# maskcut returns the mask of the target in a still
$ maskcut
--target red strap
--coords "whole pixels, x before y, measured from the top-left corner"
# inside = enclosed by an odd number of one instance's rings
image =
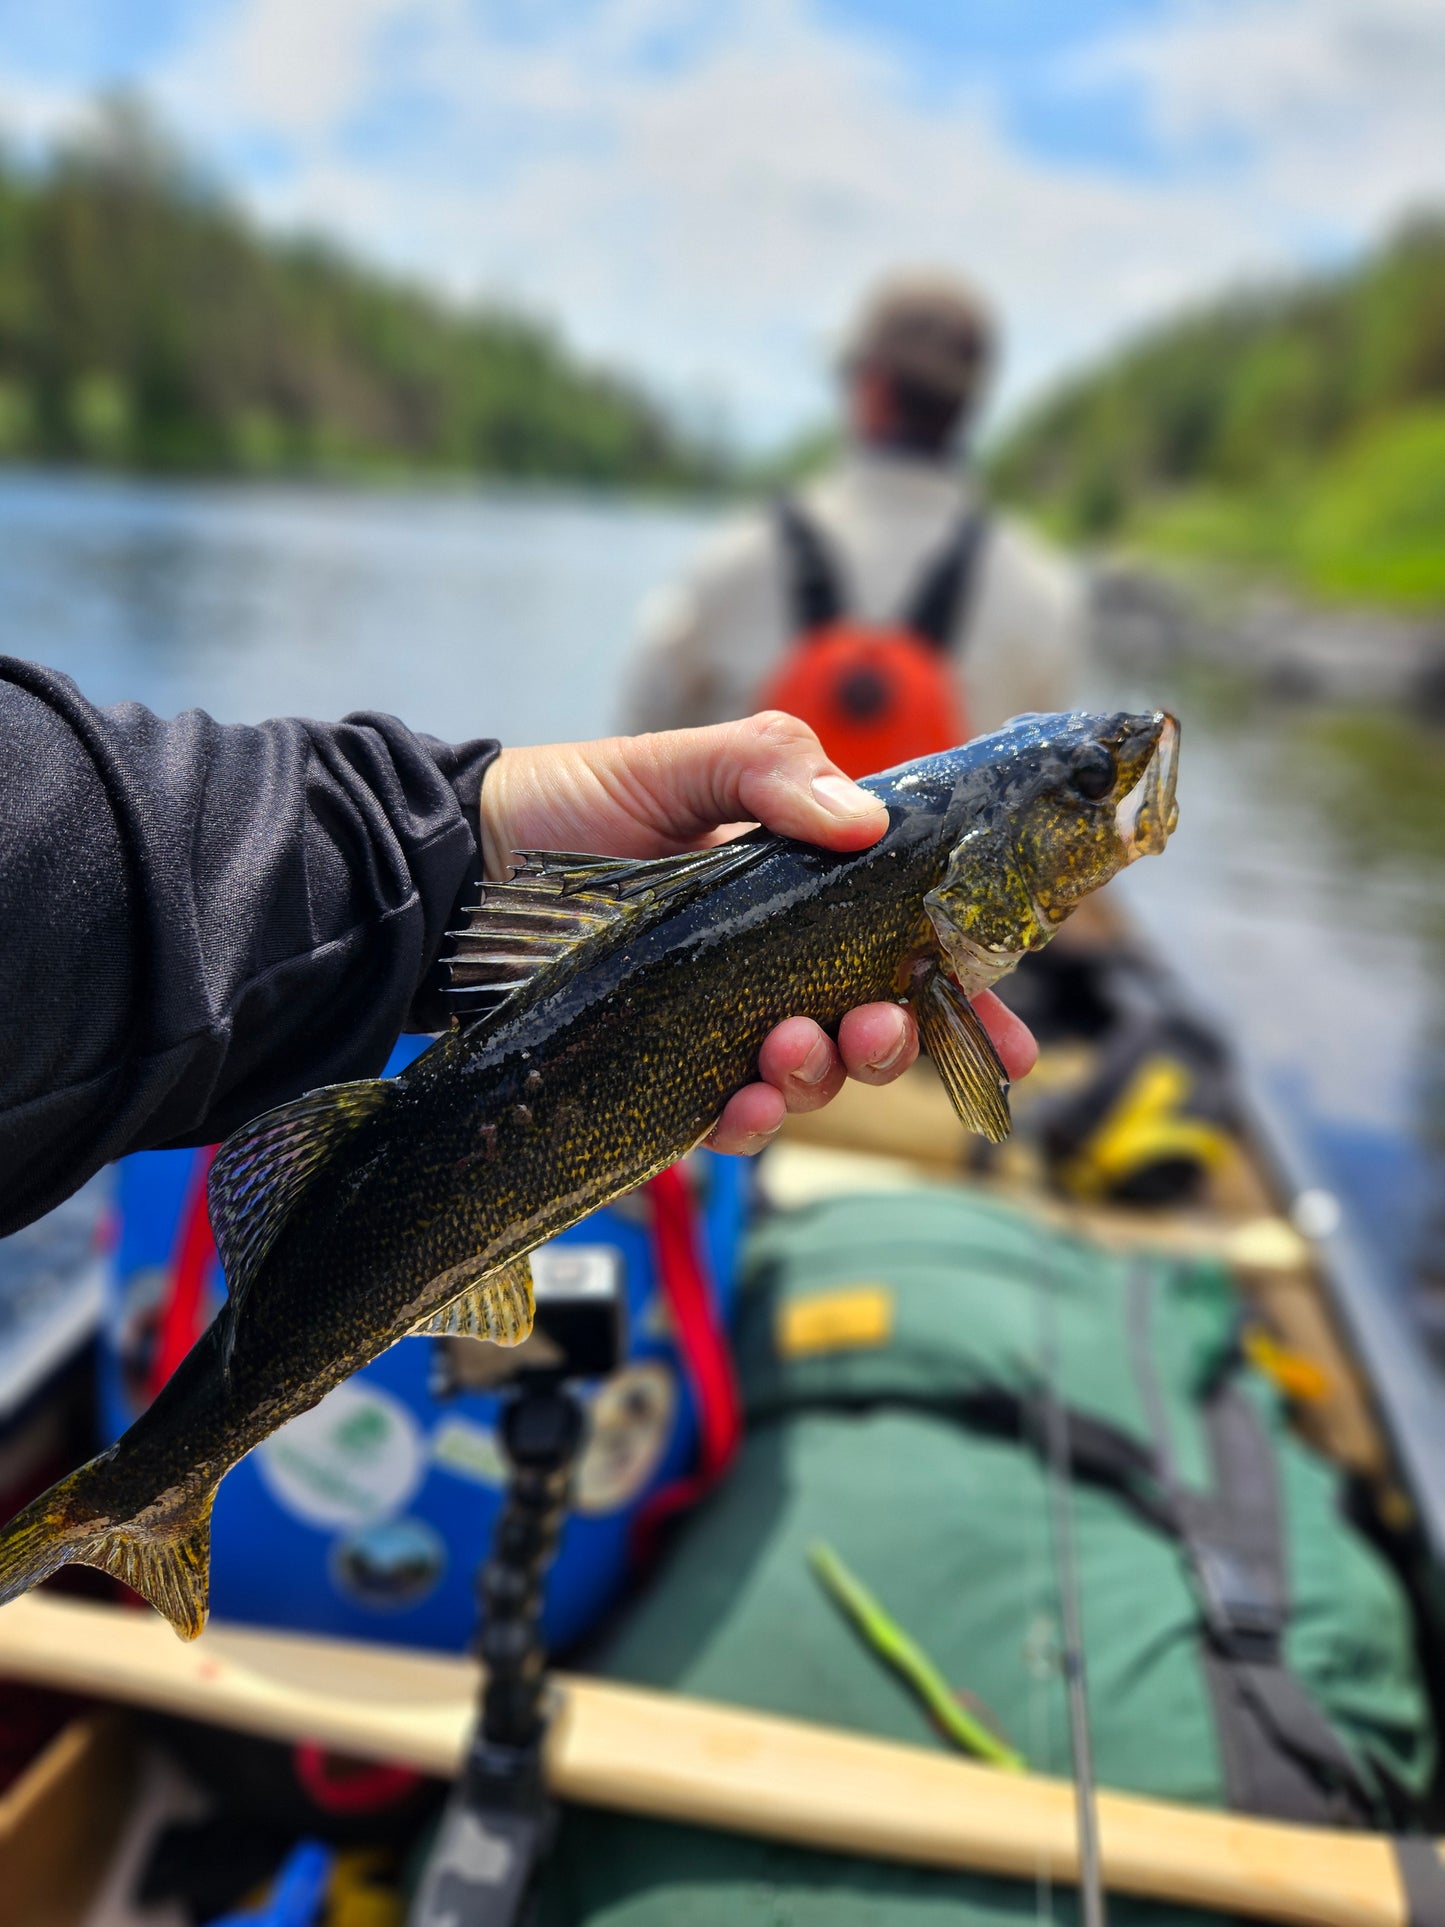
[[[634,1527],[634,1542],[639,1552],[649,1552],[662,1521],[695,1503],[716,1484],[737,1451],[742,1435],[741,1406],[729,1348],[717,1317],[715,1296],[698,1241],[696,1215],[688,1185],[675,1165],[655,1176],[646,1187],[652,1207],[652,1245],[661,1291],[668,1308],[682,1371],[693,1395],[700,1433],[699,1470],[659,1490],[642,1509]]]
[[[339,1815],[374,1813],[408,1798],[423,1782],[418,1772],[403,1766],[354,1761],[332,1755],[314,1741],[297,1745],[293,1753],[293,1765],[297,1781],[309,1799],[322,1810]]]
[[[180,1219],[168,1293],[163,1306],[149,1385],[150,1398],[157,1395],[200,1335],[205,1278],[216,1252],[207,1209],[207,1179],[217,1146],[202,1149],[195,1159]]]

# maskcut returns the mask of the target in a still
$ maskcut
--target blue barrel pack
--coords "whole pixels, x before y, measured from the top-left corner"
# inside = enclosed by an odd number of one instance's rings
[[[505,1475],[497,1434],[499,1395],[486,1387],[507,1355],[469,1340],[408,1339],[397,1344],[262,1444],[222,1482],[213,1518],[211,1604],[217,1617],[460,1651],[476,1628],[474,1575],[488,1545]],[[595,1214],[556,1241],[563,1250],[622,1266],[630,1343],[623,1369],[585,1391],[590,1425],[569,1519],[548,1586],[544,1633],[553,1649],[564,1649],[590,1629],[619,1595],[633,1566],[638,1523],[658,1499],[685,1490],[705,1446],[694,1373],[675,1342],[665,1251],[645,1192]],[[154,1394],[179,1313],[187,1344],[224,1300],[224,1283],[204,1222],[205,1151],[134,1154],[119,1165],[118,1221],[101,1364],[102,1424],[108,1437],[118,1436]],[[687,1162],[692,1232],[713,1296],[712,1317],[725,1330],[747,1204],[747,1162],[698,1152]],[[438,1372],[438,1346],[463,1346],[475,1362],[460,1372]],[[386,1072],[400,1070],[428,1041],[407,1038],[394,1051]]]

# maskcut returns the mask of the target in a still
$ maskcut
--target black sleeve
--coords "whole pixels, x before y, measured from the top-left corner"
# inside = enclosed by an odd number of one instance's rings
[[[133,1149],[212,1141],[268,1107],[317,1085],[376,1073],[401,1030],[438,1028],[446,1021],[434,983],[436,961],[458,894],[478,876],[477,801],[494,742],[448,747],[381,715],[355,714],[337,725],[285,719],[253,727],[220,725],[198,710],[164,721],[134,703],[97,709],[57,672],[0,656],[0,1233],[15,1229],[55,1205],[109,1160]]]

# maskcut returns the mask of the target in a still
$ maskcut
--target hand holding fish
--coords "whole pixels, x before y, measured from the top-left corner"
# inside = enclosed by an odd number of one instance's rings
[[[500,880],[515,849],[568,848],[621,857],[655,858],[714,845],[758,824],[769,830],[838,851],[861,850],[877,842],[889,825],[885,806],[830,763],[813,731],[795,718],[775,710],[717,726],[587,742],[504,750],[488,774],[482,793],[481,826],[488,875]],[[861,1004],[842,1017],[836,1042],[810,1017],[790,1017],[773,1030],[759,1051],[759,1079],[732,1095],[708,1140],[712,1148],[732,1154],[755,1154],[777,1134],[787,1114],[817,1110],[831,1100],[849,1077],[870,1085],[888,1084],[912,1066],[920,1050],[917,1024],[908,1008],[892,1002]],[[1011,1080],[1023,1078],[1037,1057],[1033,1036],[987,989],[974,1004]]]
[[[1177,724],[1157,713],[1021,717],[996,734],[850,785],[802,726],[773,715],[715,729],[503,755],[483,784],[481,827],[490,876],[448,942],[452,1028],[398,1077],[324,1086],[257,1118],[227,1139],[210,1172],[209,1208],[229,1292],[224,1308],[122,1441],[35,1500],[0,1532],[0,1604],[68,1562],[88,1563],[123,1578],[190,1637],[206,1619],[210,1508],[219,1480],[245,1453],[391,1344],[411,1334],[462,1335],[514,1345],[531,1330],[530,1251],[708,1139],[741,1148],[770,1133],[787,1107],[826,1101],[847,1070],[883,1081],[923,1043],[963,1125],[997,1141],[1009,1131],[1009,1072],[1027,1067],[1030,1045],[987,1002],[988,987],[1048,940],[1081,901],[1136,857],[1163,849],[1173,826]]]

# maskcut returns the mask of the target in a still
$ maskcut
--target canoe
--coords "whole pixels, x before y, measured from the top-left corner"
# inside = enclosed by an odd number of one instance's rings
[[[1197,1199],[1166,1209],[1066,1198],[1048,1183],[1029,1111],[1090,1073],[1090,1046],[1066,1039],[1046,1048],[1037,1073],[1015,1093],[1019,1136],[987,1159],[958,1128],[942,1088],[926,1064],[882,1092],[850,1086],[827,1111],[792,1121],[759,1178],[771,1202],[784,1207],[835,1193],[940,1181],[984,1188],[1105,1245],[1211,1252],[1227,1262],[1242,1300],[1310,1386],[1298,1409],[1307,1439],[1352,1478],[1382,1537],[1410,1550],[1423,1621],[1442,1631],[1445,1566],[1445,1407],[1372,1265],[1244,1066],[1236,1066],[1239,1127]],[[1071,1882],[1081,1870],[1077,1809],[1071,1786],[1037,1775],[1004,1776],[960,1759],[623,1685],[558,1675],[545,1764],[555,1793],[586,1804],[928,1865]],[[472,1661],[215,1625],[191,1648],[145,1614],[40,1594],[0,1613],[0,1675],[64,1688],[103,1702],[167,1710],[280,1739],[312,1738],[353,1755],[403,1762],[446,1778],[458,1768],[479,1685]],[[1097,1801],[1099,1863],[1105,1888],[1317,1927],[1416,1927],[1399,1852],[1387,1838],[1288,1826],[1101,1790]],[[0,1923],[75,1923],[124,1818],[134,1735],[123,1715],[90,1713],[67,1728],[0,1802]]]

